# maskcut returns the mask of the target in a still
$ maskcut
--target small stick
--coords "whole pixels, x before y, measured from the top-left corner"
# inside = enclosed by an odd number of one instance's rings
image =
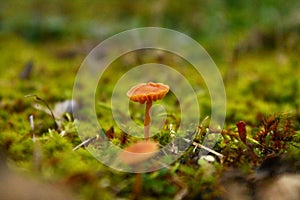
[[[222,160],[224,157],[225,156],[205,146],[195,142],[191,143],[195,146],[196,146],[205,150],[216,155],[217,156]],[[191,141],[191,140],[184,138],[183,139],[184,141],[188,143],[192,142]]]
[[[181,182],[177,176],[173,176],[172,181],[176,184],[181,188],[179,191],[180,192],[177,192],[174,198],[174,200],[179,200],[183,199],[187,194],[188,192],[188,188],[182,181]]]
[[[30,115],[29,118],[32,135],[32,138],[33,142],[36,142],[36,140],[34,132],[34,120],[33,115]]]
[[[193,145],[203,149],[211,153],[212,153],[217,156],[222,160],[224,157],[223,155],[205,146],[195,142],[193,142]]]
[[[38,170],[40,169],[41,157],[41,152],[39,144],[36,139],[34,131],[35,131],[34,120],[34,119],[33,115],[30,115],[29,118],[30,125],[32,136],[32,140],[34,144],[33,145],[34,149],[33,147],[33,162],[36,169]]]
[[[98,137],[96,135],[95,137],[89,138],[85,140],[81,143],[75,147],[74,146],[73,151],[77,150],[78,149],[83,146],[87,145],[92,141]]]

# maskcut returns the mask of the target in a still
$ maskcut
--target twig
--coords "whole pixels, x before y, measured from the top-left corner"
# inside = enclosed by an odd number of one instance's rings
[[[212,153],[220,158],[221,161],[224,157],[223,155],[205,146],[195,142],[193,142],[193,145],[203,149],[211,153]]]
[[[94,136],[96,137],[89,138],[85,140],[81,143],[75,147],[74,146],[73,151],[77,150],[78,149],[83,146],[90,144],[90,142],[91,142],[97,138],[99,136]]]
[[[34,162],[35,169],[39,170],[40,168],[41,155],[41,151],[38,143],[36,139],[35,135],[34,131],[35,133],[34,119],[33,115],[30,115],[29,118],[30,127],[31,127],[32,140],[34,144],[33,145],[34,149],[33,147],[33,164]]]
[[[175,174],[172,178],[172,181],[181,188],[176,194],[174,197],[174,200],[180,200],[184,198],[188,192],[188,188],[187,188],[186,184],[179,180],[179,179]]]
[[[34,120],[33,115],[30,115],[29,118],[30,125],[31,129],[32,137],[33,142],[37,142],[36,141],[34,130]]]

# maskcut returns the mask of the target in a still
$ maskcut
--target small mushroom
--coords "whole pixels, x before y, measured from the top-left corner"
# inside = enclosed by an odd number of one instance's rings
[[[144,104],[146,101],[146,106],[144,124],[144,134],[145,140],[149,140],[150,134],[150,127],[151,123],[150,110],[152,106],[152,102],[158,100],[162,99],[168,92],[169,90],[169,86],[159,83],[150,82],[148,83],[143,83],[135,86],[130,89],[127,93],[127,95],[132,101],[137,102]]]
[[[119,160],[124,163],[133,167],[134,167],[138,168],[141,163],[149,159],[155,155],[158,149],[158,147],[157,143],[153,141],[148,140],[146,141],[141,141],[134,144],[124,149],[119,155]],[[140,173],[136,173],[136,178],[133,190],[134,194],[134,199],[139,199],[142,183],[142,174]]]

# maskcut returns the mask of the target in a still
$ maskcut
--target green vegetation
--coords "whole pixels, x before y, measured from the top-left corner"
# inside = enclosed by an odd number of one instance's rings
[[[147,50],[140,53],[130,53],[115,61],[104,74],[96,95],[96,113],[103,129],[90,134],[98,140],[105,135],[115,144],[125,147],[137,141],[134,137],[128,136],[120,130],[112,119],[109,99],[115,84],[124,72],[141,63],[156,62],[160,59],[161,63],[180,69],[196,90],[201,110],[201,122],[193,129],[180,134],[195,133],[194,142],[181,158],[170,166],[154,172],[142,174],[143,184],[142,193],[143,199],[212,199],[225,196],[222,188],[226,182],[226,176],[230,170],[236,170],[251,183],[248,178],[256,175],[262,164],[271,158],[278,157],[281,165],[288,165],[291,173],[299,173],[300,147],[300,63],[299,55],[300,33],[299,3],[295,0],[289,1],[230,1],[188,1],[184,5],[178,1],[158,1],[152,4],[147,1],[115,1],[111,2],[99,1],[56,1],[47,2],[32,0],[24,2],[14,0],[0,3],[0,144],[0,149],[3,153],[8,167],[40,181],[68,188],[80,199],[133,199],[132,187],[135,181],[134,174],[116,171],[102,164],[89,153],[83,145],[76,150],[72,150],[83,142],[78,137],[72,115],[64,113],[62,122],[58,126],[46,109],[45,101],[53,111],[56,104],[72,98],[72,94],[74,79],[82,61],[90,50],[106,38],[124,30],[145,26],[159,26],[173,29],[189,35],[199,42],[209,53],[217,65],[223,77],[227,96],[227,109],[225,125],[221,131],[216,127],[208,127],[209,119],[204,120],[210,113],[210,98],[204,82],[200,77],[195,77],[192,67],[184,61],[179,61],[173,55],[163,54],[163,58],[159,58]],[[154,138],[158,142],[163,145],[172,141],[170,134],[170,124],[176,127],[180,119],[178,115],[179,106],[173,95],[169,93],[161,103],[171,112],[167,117],[167,122]],[[210,152],[216,161],[210,162],[198,156],[201,147],[196,148],[208,133],[218,141],[213,150],[220,153],[222,157]],[[143,105],[131,104],[132,116],[138,123],[143,124]],[[240,137],[236,124],[239,120],[246,123],[247,138],[245,143]],[[31,130],[29,116],[34,116],[34,130]],[[89,141],[89,147],[101,148],[93,141]],[[31,65],[33,69],[27,74],[23,71]],[[37,109],[38,105],[44,109]]]

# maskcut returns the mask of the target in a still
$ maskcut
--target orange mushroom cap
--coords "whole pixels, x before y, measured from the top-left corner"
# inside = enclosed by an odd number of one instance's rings
[[[156,83],[150,82],[148,83],[142,83],[131,88],[127,93],[127,95],[130,99],[131,100],[137,102],[144,103],[147,101],[155,101],[161,99],[167,94],[169,90],[169,86],[161,83]]]
[[[157,143],[153,141],[140,141],[124,149],[119,155],[119,159],[123,162],[129,165],[137,164],[150,158],[155,155],[158,148]]]

